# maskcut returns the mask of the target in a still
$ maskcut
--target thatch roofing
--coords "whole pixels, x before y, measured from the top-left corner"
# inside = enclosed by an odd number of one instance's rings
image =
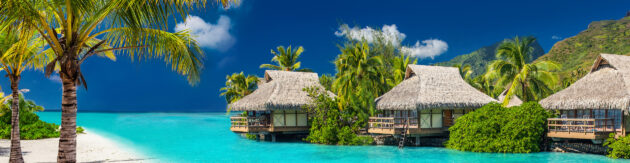
[[[264,79],[261,81],[265,84],[259,84],[258,89],[234,103],[230,104],[231,109],[234,111],[241,111],[252,110],[256,111],[273,110],[301,109],[303,105],[309,104],[312,100],[304,90],[302,89],[313,86],[318,87],[322,90],[326,90],[319,84],[318,73],[304,72],[278,71],[273,70],[266,70]],[[327,92],[333,96],[333,93]]]
[[[477,90],[468,84],[461,76],[458,69],[453,67],[414,65],[408,65],[405,78],[402,82],[391,90],[375,100],[377,109],[382,110],[411,110],[415,109],[419,110],[424,109],[451,109],[474,108],[480,107],[496,100]]]
[[[587,75],[580,79],[570,86],[540,101],[541,106],[548,109],[557,109],[561,110],[578,109],[619,109],[627,111],[630,106],[630,56],[626,56],[610,54],[601,54],[596,60],[590,71]]]
[[[508,103],[507,107],[518,106],[522,104],[524,102],[521,99],[514,95],[513,95]],[[503,103],[505,98],[507,94],[507,90],[509,89],[505,89],[499,96],[498,99],[499,103]]]

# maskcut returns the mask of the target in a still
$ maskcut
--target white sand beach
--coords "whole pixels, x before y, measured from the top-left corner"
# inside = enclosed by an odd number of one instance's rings
[[[80,162],[151,162],[148,159],[132,149],[126,148],[121,146],[117,143],[100,135],[85,131],[85,134],[79,134],[77,137],[77,161]],[[56,159],[58,147],[58,138],[49,138],[51,139],[29,140],[22,140],[21,144],[23,155],[25,162],[56,162]],[[0,142],[0,162],[8,162],[10,149],[10,140],[2,139]]]

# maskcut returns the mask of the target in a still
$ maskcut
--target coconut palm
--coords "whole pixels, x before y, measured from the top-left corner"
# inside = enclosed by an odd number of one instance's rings
[[[470,82],[472,79],[472,74],[473,72],[470,65],[466,64],[467,65],[458,64],[456,64],[452,66],[458,68],[460,74],[464,80],[470,83]]]
[[[373,105],[373,100],[387,90],[383,60],[380,56],[372,55],[370,52],[370,47],[368,43],[364,41],[357,43],[349,43],[344,47],[340,48],[342,55],[341,53],[334,62],[337,68],[336,80],[333,82],[332,89],[337,95],[339,100],[343,103],[348,103],[356,105],[360,109],[368,109],[370,114],[374,114]]]
[[[58,162],[76,162],[76,124],[77,102],[76,93],[77,85],[82,85],[87,89],[87,83],[81,70],[81,65],[89,58],[96,55],[105,55],[110,52],[117,52],[117,55],[126,55],[133,59],[141,59],[162,58],[166,63],[171,65],[171,69],[187,77],[189,83],[193,85],[199,81],[199,74],[203,66],[202,61],[203,53],[188,31],[170,32],[168,23],[175,16],[183,20],[192,9],[205,6],[206,0],[155,1],[137,0],[52,0],[46,1],[24,0],[4,0],[0,9],[0,20],[0,30],[18,22],[24,22],[24,26],[30,26],[37,30],[46,42],[49,49],[43,52],[54,56],[53,61],[46,66],[45,74],[49,76],[57,69],[63,85],[62,104],[62,115],[59,146]],[[227,1],[221,0],[216,2],[225,5]]]
[[[293,71],[308,72],[312,72],[312,70],[310,69],[304,68],[306,69],[300,69],[302,63],[298,61],[298,59],[304,50],[305,49],[301,46],[300,46],[296,49],[292,49],[291,45],[286,48],[283,46],[278,46],[277,51],[271,50],[271,54],[275,55],[274,56],[271,61],[276,63],[275,64],[264,64],[260,65],[260,68],[270,69],[274,70]]]
[[[406,69],[408,64],[417,64],[418,60],[417,58],[413,58],[411,61],[412,57],[402,54],[401,54],[397,57],[395,57],[391,59],[392,69],[392,74],[390,75],[390,79],[388,79],[388,83],[390,87],[391,88],[392,88],[397,85],[404,80],[405,75],[406,73]]]
[[[239,100],[243,97],[251,93],[257,89],[257,85],[259,81],[258,77],[251,75],[245,76],[243,72],[238,73],[234,73],[226,76],[226,80],[225,87],[220,88],[221,93],[220,95],[225,97],[227,103],[230,104]],[[230,112],[229,106],[227,109],[228,113]]]
[[[502,105],[506,105],[513,95],[517,95],[524,101],[536,101],[552,93],[557,81],[557,77],[553,72],[560,68],[559,64],[549,61],[543,61],[532,63],[527,63],[530,59],[533,49],[531,45],[536,39],[532,37],[519,38],[518,36],[511,40],[507,40],[500,44],[497,50],[497,56],[498,60],[492,62],[489,67],[488,77],[492,79],[496,79],[497,86],[494,88],[503,88],[508,85],[506,99]]]
[[[16,25],[0,31],[0,66],[6,73],[9,79],[12,92],[12,99],[19,99],[19,85],[22,73],[27,69],[43,69],[46,64],[51,60],[52,56],[47,56],[41,53],[44,43],[44,42],[37,37],[35,31]],[[19,100],[12,100],[11,107],[11,139],[10,162],[23,162],[20,144],[19,111],[20,109]]]

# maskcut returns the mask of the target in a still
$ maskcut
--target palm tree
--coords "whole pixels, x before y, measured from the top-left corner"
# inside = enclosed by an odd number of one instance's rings
[[[504,41],[497,49],[497,56],[498,60],[492,62],[489,67],[488,76],[493,79],[496,79],[497,88],[504,88],[505,86],[509,86],[503,105],[507,105],[513,95],[517,95],[524,101],[536,101],[552,93],[557,81],[557,77],[553,72],[560,68],[559,64],[549,61],[543,61],[532,63],[527,63],[530,59],[533,49],[531,45],[536,39],[532,37],[519,38],[518,36],[511,40]]]
[[[389,86],[393,88],[393,87],[397,85],[404,80],[405,75],[406,73],[406,69],[408,64],[417,64],[418,60],[419,59],[415,58],[411,61],[411,57],[403,54],[401,54],[397,57],[393,57],[395,58],[391,59],[392,69],[391,79],[388,79]]]
[[[497,92],[495,92],[494,86],[491,80],[489,80],[487,76],[484,74],[474,78],[469,82],[472,86],[480,91],[485,93],[491,97],[496,97]]]
[[[334,62],[337,68],[337,74],[332,86],[333,92],[337,93],[338,99],[343,103],[357,104],[359,109],[368,109],[370,114],[374,114],[373,100],[387,90],[387,85],[384,73],[384,63],[380,56],[372,55],[370,52],[370,48],[368,43],[364,41],[357,43],[348,43],[345,47],[340,48],[342,55],[341,53]]]
[[[274,64],[276,65],[270,64],[264,64],[260,65],[260,68],[272,69],[273,70],[293,71],[308,72],[312,72],[312,70],[310,69],[304,68],[306,69],[300,69],[302,63],[298,61],[298,59],[304,50],[303,46],[299,46],[299,47],[293,51],[291,45],[286,48],[283,46],[278,46],[277,51],[271,50],[271,54],[275,55],[274,56],[271,61],[276,63]]]
[[[467,64],[465,65],[460,64],[456,64],[452,66],[458,68],[459,72],[463,79],[469,83],[472,83],[473,77],[472,79],[472,75],[473,71],[471,66]]]
[[[239,73],[235,73],[226,76],[226,80],[225,86],[219,90],[223,92],[219,95],[226,97],[225,98],[228,104],[230,104],[239,100],[245,96],[248,95],[257,89],[257,85],[259,81],[258,77],[251,75],[245,76],[243,72]],[[231,109],[228,106],[227,111],[229,113]]]
[[[46,64],[51,60],[51,56],[47,56],[41,53],[44,43],[36,35],[35,31],[15,25],[17,26],[11,26],[5,30],[0,31],[0,67],[8,74],[6,75],[10,80],[13,99],[20,99],[19,94],[19,86],[21,75],[23,71],[30,68],[37,69],[43,69]],[[12,100],[11,107],[11,139],[10,162],[23,162],[22,154],[20,144],[19,111],[20,109],[19,100]]]
[[[333,82],[334,82],[335,78],[336,77],[329,75],[331,74],[322,74],[319,78],[319,82],[327,91],[331,91]]]
[[[49,76],[57,69],[63,85],[62,104],[62,114],[59,145],[57,162],[76,162],[76,141],[77,85],[82,85],[87,89],[87,83],[81,70],[81,65],[90,57],[96,55],[106,55],[115,51],[120,55],[127,55],[133,59],[163,58],[166,63],[171,65],[171,69],[183,75],[187,75],[188,82],[193,85],[199,81],[199,74],[203,66],[202,61],[203,53],[188,31],[170,32],[168,23],[174,15],[184,19],[193,8],[205,6],[206,0],[155,1],[137,0],[55,0],[45,1],[23,0],[4,0],[0,9],[0,30],[17,22],[24,22],[23,26],[35,28],[46,42],[49,49],[43,52],[54,56],[53,60],[45,68],[45,74]],[[226,0],[221,0],[216,2],[225,5]]]

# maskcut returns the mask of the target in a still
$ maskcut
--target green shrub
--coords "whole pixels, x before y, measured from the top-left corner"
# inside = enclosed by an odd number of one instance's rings
[[[54,138],[59,137],[59,125],[51,123],[47,123],[39,119],[39,116],[34,112],[42,111],[45,109],[41,106],[36,105],[34,101],[30,100],[26,100],[21,94],[19,98],[20,116],[20,138],[28,140],[35,139],[50,138]],[[1,104],[0,105],[0,138],[5,139],[10,139],[11,129],[11,107],[12,99],[10,99]],[[83,133],[84,129],[81,127],[77,127],[77,133]]]
[[[537,102],[529,102],[518,106],[506,108],[497,103],[491,103],[480,108],[457,119],[456,124],[450,128],[450,137],[446,144],[447,148],[465,151],[480,152],[522,153],[536,152],[540,152],[540,145],[543,139],[546,126],[546,119],[552,117],[552,113],[544,109]]]
[[[319,89],[310,88],[306,90],[313,99],[314,101],[312,105],[306,106],[307,112],[312,116],[310,120],[311,126],[309,136],[304,140],[312,143],[323,144],[350,145],[365,145],[372,144],[373,141],[371,137],[367,136],[359,136],[356,134],[359,128],[358,123],[353,122],[351,118],[344,111],[340,109],[338,101],[330,97],[324,93],[320,93]]]
[[[616,159],[620,158],[625,159],[630,159],[630,136],[620,137],[622,138],[616,139],[614,138],[615,134],[611,133],[609,139],[603,145],[609,147],[607,157],[608,157]]]
[[[49,123],[39,120],[39,117],[34,113],[22,110],[20,112],[20,138],[28,140],[32,139],[36,139],[49,138],[59,137],[59,131],[57,130],[59,126],[55,124]],[[11,110],[3,114],[0,118],[0,137],[3,139],[10,139],[11,129]]]

